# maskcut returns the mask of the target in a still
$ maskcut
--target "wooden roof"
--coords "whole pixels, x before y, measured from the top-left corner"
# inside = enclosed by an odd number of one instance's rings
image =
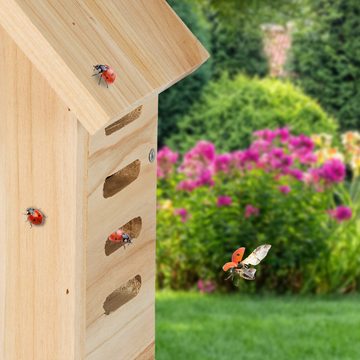
[[[109,122],[116,120],[150,95],[164,90],[193,71],[208,58],[208,53],[164,0],[0,0],[0,23],[39,70],[62,99],[77,116],[85,128],[92,134]],[[107,89],[105,86],[98,86],[97,79],[92,76],[94,64],[110,64],[118,74],[116,82]]]

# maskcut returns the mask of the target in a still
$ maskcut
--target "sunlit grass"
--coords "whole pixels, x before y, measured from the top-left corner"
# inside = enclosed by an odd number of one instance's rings
[[[202,295],[195,293],[183,293],[161,292],[157,295],[156,360],[221,360],[225,359],[298,360],[351,360],[360,359],[360,296],[330,298],[270,297],[247,297],[239,295]]]

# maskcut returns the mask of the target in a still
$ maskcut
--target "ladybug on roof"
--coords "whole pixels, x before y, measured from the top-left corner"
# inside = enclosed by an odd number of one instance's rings
[[[104,64],[99,64],[92,66],[94,67],[94,71],[97,71],[98,72],[92,75],[93,76],[99,75],[99,86],[101,83],[101,79],[105,79],[104,80],[108,88],[108,85],[114,83],[114,82],[116,79],[117,75],[113,68],[108,65]]]

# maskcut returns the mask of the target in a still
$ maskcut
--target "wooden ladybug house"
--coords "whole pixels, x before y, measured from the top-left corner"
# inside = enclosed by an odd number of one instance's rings
[[[76,359],[99,360],[154,359],[154,336],[156,200],[156,158],[158,94],[193,71],[208,58],[206,51],[164,0],[0,0],[0,67],[2,71],[0,83],[0,199],[0,360],[69,360]],[[116,81],[107,88],[106,83],[98,84],[98,77],[93,75],[93,65],[108,64],[117,74]],[[40,210],[46,216],[44,224],[30,226],[24,214],[28,207]],[[119,229],[130,235],[132,244],[109,242],[109,235]]]

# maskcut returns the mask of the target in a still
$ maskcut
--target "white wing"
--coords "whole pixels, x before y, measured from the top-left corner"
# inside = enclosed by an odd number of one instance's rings
[[[258,265],[266,256],[271,247],[271,245],[265,244],[267,245],[262,245],[258,247],[245,259],[240,263],[251,265]]]
[[[256,269],[254,268],[250,268],[248,269],[241,269],[239,272],[239,276],[247,280],[254,280],[255,278]]]

